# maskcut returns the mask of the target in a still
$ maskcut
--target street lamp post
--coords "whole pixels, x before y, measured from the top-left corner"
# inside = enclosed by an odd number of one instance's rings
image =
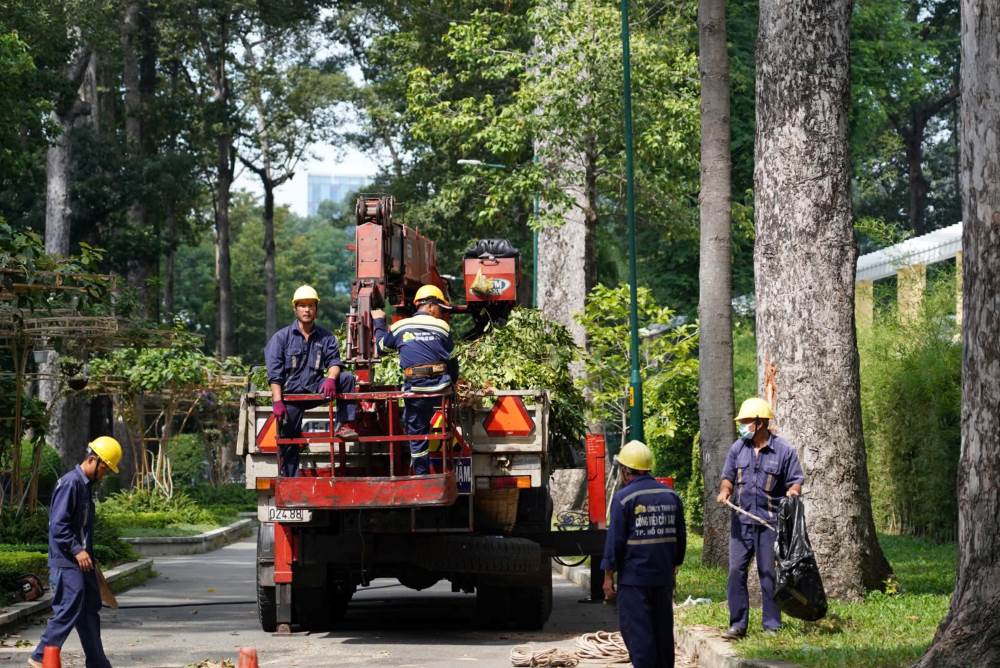
[[[532,229],[532,244],[533,248],[532,255],[533,269],[532,292],[532,307],[537,309],[538,303],[538,241],[539,237],[537,229]],[[456,161],[458,165],[485,167],[496,169],[508,169],[507,165],[496,163],[490,163],[475,159],[460,159]],[[537,194],[533,197],[533,214],[537,219],[539,212],[539,198]],[[533,160],[537,160],[537,155]]]
[[[634,189],[633,142],[630,67],[629,20],[629,0],[621,0],[621,29],[623,53],[623,83],[626,185],[626,204],[628,228],[630,299],[630,357],[631,365],[629,391],[629,401],[630,411],[629,422],[631,439],[644,441],[642,383],[639,368],[639,347],[637,301],[636,231]]]

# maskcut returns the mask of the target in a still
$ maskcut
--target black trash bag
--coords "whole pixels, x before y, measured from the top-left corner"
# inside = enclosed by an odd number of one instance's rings
[[[778,513],[778,533],[775,545],[775,555],[777,563],[777,580],[774,598],[781,611],[793,617],[808,621],[815,621],[824,617],[827,611],[827,599],[819,571],[806,529],[804,505],[798,496],[783,498]]]

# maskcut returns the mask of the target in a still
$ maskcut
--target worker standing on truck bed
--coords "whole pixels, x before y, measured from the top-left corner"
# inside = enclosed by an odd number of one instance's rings
[[[334,400],[340,394],[353,392],[355,388],[355,376],[343,369],[337,339],[331,332],[315,324],[320,299],[315,289],[308,285],[301,285],[294,293],[292,303],[296,318],[295,322],[277,331],[268,342],[264,350],[268,380],[272,394],[273,414],[279,423],[280,438],[300,438],[304,411],[323,402],[284,401],[285,394],[322,394],[326,401]],[[357,405],[355,401],[336,401],[337,436],[346,439],[356,439],[358,434],[355,428]],[[280,476],[294,477],[298,474],[300,444],[280,446],[281,467]]]
[[[673,594],[677,569],[683,563],[686,547],[686,531],[681,500],[673,490],[655,480],[649,473],[653,464],[652,452],[644,443],[634,440],[626,444],[615,458],[620,467],[622,486],[611,499],[610,522],[601,567],[605,573],[603,588],[607,600],[618,598],[619,627],[634,668],[662,668],[674,666],[673,611]],[[614,573],[618,574],[618,591],[615,591]]]
[[[772,433],[769,423],[774,417],[771,406],[764,398],[752,397],[744,401],[736,418],[740,436],[730,447],[723,470],[717,502],[723,504],[728,503],[735,487],[736,493],[735,506],[759,519],[732,510],[727,595],[730,617],[729,628],[721,636],[727,639],[739,639],[747,634],[749,614],[749,599],[747,585],[748,567],[755,554],[760,582],[764,633],[776,633],[781,624],[780,610],[774,600],[775,580],[774,546],[777,535],[774,527],[761,524],[760,519],[776,525],[778,508],[783,497],[800,495],[804,476],[796,451],[788,442]]]
[[[111,668],[101,641],[99,612],[102,606],[93,548],[95,508],[92,487],[110,471],[117,474],[123,450],[116,439],[102,435],[90,443],[84,460],[59,479],[53,493],[49,514],[48,562],[52,595],[52,612],[38,645],[27,662],[32,668],[41,668],[45,647],[61,647],[75,627],[85,654],[87,668]]]
[[[454,343],[446,315],[452,308],[440,289],[433,285],[424,285],[416,293],[414,303],[417,309],[415,315],[395,322],[387,330],[384,310],[371,311],[374,322],[374,337],[380,351],[395,349],[399,351],[401,368],[404,374],[403,391],[418,393],[438,393],[448,388],[457,377],[457,369],[452,354]],[[429,434],[434,413],[441,405],[441,397],[417,397],[404,399],[404,425],[407,435]],[[410,440],[411,467],[414,475],[429,474],[429,440]]]

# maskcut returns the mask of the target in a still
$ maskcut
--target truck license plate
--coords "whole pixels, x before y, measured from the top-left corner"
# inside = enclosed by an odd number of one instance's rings
[[[456,459],[455,467],[457,487],[458,493],[465,494],[471,493],[472,470],[471,457],[461,457]]]
[[[312,518],[312,514],[311,510],[299,509],[287,509],[277,508],[273,506],[267,506],[259,509],[258,520],[265,522],[309,522]]]

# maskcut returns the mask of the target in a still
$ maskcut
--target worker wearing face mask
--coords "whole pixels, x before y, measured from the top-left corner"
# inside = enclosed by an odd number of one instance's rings
[[[717,500],[721,505],[729,502],[735,490],[734,504],[746,513],[731,512],[729,567],[727,595],[730,617],[729,629],[722,635],[729,640],[744,637],[748,627],[749,599],[747,587],[748,568],[755,555],[761,587],[764,631],[775,633],[781,626],[780,612],[774,600],[775,580],[774,551],[776,518],[781,500],[786,496],[800,495],[804,476],[796,451],[788,442],[770,432],[769,423],[774,417],[770,403],[755,396],[744,401],[736,418],[739,437],[731,446],[726,459]]]

